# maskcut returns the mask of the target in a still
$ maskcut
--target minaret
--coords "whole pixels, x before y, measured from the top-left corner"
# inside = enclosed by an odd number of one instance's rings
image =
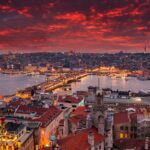
[[[105,113],[106,107],[105,109],[103,98],[103,93],[101,89],[100,91],[100,81],[98,77],[98,89],[95,96],[96,98],[95,105],[94,103],[93,110],[94,126],[98,129],[98,133],[101,134],[105,135],[104,134],[105,120]]]
[[[100,79],[98,75],[98,90],[100,90]]]
[[[96,102],[99,107],[103,107],[104,104],[103,99],[103,95],[102,91],[98,91],[100,92],[96,95]]]
[[[64,116],[64,128],[63,133],[64,137],[68,136],[69,132],[69,117],[68,113],[65,113]]]
[[[98,91],[96,95],[96,101],[93,107],[93,120],[94,118],[93,123],[94,123],[93,125],[97,128],[99,133],[104,134],[104,126],[105,120],[104,118],[105,114],[104,116],[105,112],[105,109],[103,101],[103,95],[101,91]]]
[[[104,134],[105,119],[105,110],[103,98],[103,93],[101,92],[99,92],[96,97],[97,101],[96,99],[97,111],[97,123],[98,133],[100,134]]]
[[[101,113],[104,109],[104,105],[103,96],[103,92],[100,90],[98,90],[96,96],[96,101],[93,108],[94,111],[101,111]]]

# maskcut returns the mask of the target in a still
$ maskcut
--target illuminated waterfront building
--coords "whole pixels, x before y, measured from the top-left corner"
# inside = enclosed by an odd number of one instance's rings
[[[5,124],[4,121],[3,122],[1,118],[0,131],[0,150],[34,150],[34,145],[33,132],[32,130],[28,131],[26,127],[22,124],[13,123],[9,122]]]
[[[20,98],[25,99],[30,99],[31,97],[31,92],[27,90],[25,91],[17,91],[15,95]]]
[[[37,66],[34,66],[30,64],[26,65],[28,66],[25,66],[24,70],[28,72],[33,72],[37,70]]]

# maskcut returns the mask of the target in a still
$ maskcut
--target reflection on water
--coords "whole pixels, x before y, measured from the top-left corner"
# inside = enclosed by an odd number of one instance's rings
[[[29,87],[40,83],[45,81],[45,76],[38,75],[34,76],[18,75],[14,75],[0,74],[0,95],[9,95],[13,94],[18,90],[22,90],[26,88],[27,87]]]
[[[73,93],[75,93],[77,91],[82,90],[86,91],[88,86],[98,86],[98,79],[99,77],[100,84],[100,88],[111,88],[114,90],[126,90],[124,91],[130,90],[136,92],[140,91],[138,90],[143,90],[149,92],[150,92],[150,80],[148,81],[143,81],[139,80],[136,78],[129,78],[129,80],[121,79],[122,78],[110,79],[112,78],[105,76],[101,76],[91,75],[81,79],[81,82],[75,82],[71,84],[72,91],[71,92]],[[16,75],[10,75],[0,74],[0,95],[8,95],[13,94],[18,90],[24,89],[24,88],[38,84],[45,81],[45,76],[40,76],[38,75],[34,76]],[[61,88],[54,91],[56,93],[64,94],[64,91]],[[66,94],[69,94],[70,92],[70,91],[67,91]]]
[[[85,77],[81,79],[81,82],[72,83],[71,85],[72,89],[72,93],[76,93],[74,92],[81,90],[86,91],[88,86],[98,86],[98,79],[99,77],[100,84],[100,88],[112,88],[114,90],[122,90],[126,91],[130,90],[136,92],[141,91],[139,90],[143,90],[149,92],[150,92],[150,80],[144,81],[139,80],[136,78],[132,77],[125,79],[120,78],[112,79],[110,77],[106,76],[101,76],[92,75]],[[54,91],[56,93],[62,94],[66,93],[67,95],[69,92],[70,91],[64,92],[61,88]]]

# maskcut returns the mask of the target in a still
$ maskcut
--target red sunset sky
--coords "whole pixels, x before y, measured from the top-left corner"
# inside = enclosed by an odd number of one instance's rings
[[[147,50],[150,50],[149,46],[150,32],[150,0],[0,0],[0,52],[6,52],[10,51],[15,52],[25,52],[48,51],[52,52],[57,51],[67,51],[72,50],[80,52],[114,52],[124,50],[128,52],[136,52],[143,51],[145,43],[147,43]]]

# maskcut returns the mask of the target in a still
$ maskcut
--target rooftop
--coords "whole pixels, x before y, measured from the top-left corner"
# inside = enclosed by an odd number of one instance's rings
[[[33,107],[26,105],[20,105],[16,112],[16,113],[29,114],[34,112],[35,113],[39,116],[40,116],[47,111],[47,108],[38,107],[34,107],[33,105]]]
[[[64,97],[60,96],[58,100],[58,102],[69,103],[76,103],[76,104],[80,103],[83,98],[82,96],[77,97],[69,95],[68,95]]]
[[[72,111],[72,116],[81,115],[85,116],[85,118],[88,114],[87,110],[85,106],[79,106],[81,107],[77,107],[77,108],[73,113]]]
[[[41,122],[43,124],[40,126],[45,127],[54,119],[61,113],[61,109],[60,111],[57,107],[53,106],[48,107],[50,108],[33,107],[25,105],[21,105],[21,107],[20,105],[16,113],[27,114],[35,113],[35,114],[39,117],[34,119],[33,117],[31,121]]]
[[[24,136],[21,136],[19,139],[23,145],[33,134],[33,130],[31,130],[29,131],[24,134]]]
[[[114,114],[114,124],[117,125],[115,124],[129,123],[130,120],[129,119],[128,113],[126,110],[125,112],[121,112],[117,113]]]
[[[98,134],[97,130],[94,128],[90,128],[92,129],[87,129],[83,130],[80,132],[76,134],[73,134],[59,141],[58,142],[58,143],[62,149],[63,150],[85,150],[89,148],[90,148],[90,144],[88,142],[88,136],[89,132],[95,133],[94,134],[94,140],[95,144],[104,141],[104,136],[100,134]]]
[[[42,114],[39,119],[35,119],[34,121],[38,121],[42,123],[42,126],[43,128],[47,126],[48,124],[49,126],[49,123],[53,121],[57,116],[59,116],[62,111],[58,109],[58,108],[54,106],[50,106],[45,113]]]
[[[14,133],[18,134],[25,126],[22,124],[20,124],[9,122],[6,124],[6,130],[10,133]]]
[[[69,121],[74,124],[78,124],[79,122],[82,123],[80,122],[86,123],[86,117],[82,115],[77,115],[75,116],[71,116],[73,117],[69,118]]]

